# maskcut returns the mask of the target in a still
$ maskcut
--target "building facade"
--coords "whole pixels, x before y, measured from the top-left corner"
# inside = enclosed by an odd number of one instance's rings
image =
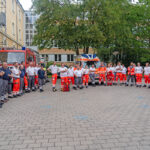
[[[70,64],[74,63],[74,62],[76,55],[75,51],[71,50],[57,49],[59,48],[53,47],[55,48],[47,49],[39,50],[40,57],[41,61],[47,62],[51,62],[54,61],[58,63],[58,64],[65,63]],[[89,51],[90,54],[94,54],[94,52],[92,48],[90,48]],[[81,48],[79,51],[80,54],[83,54],[83,50]]]
[[[7,47],[17,49],[21,49],[24,45],[24,10],[22,6],[18,0],[0,0],[0,48]]]
[[[25,37],[24,36],[25,40],[25,46],[27,47],[35,50],[38,51],[38,47],[33,45],[33,40],[35,33],[36,35],[35,23],[38,17],[39,16],[33,13],[35,12],[31,11],[25,11],[25,19],[24,17],[25,24],[25,28],[24,26],[25,30],[25,35],[24,33]]]

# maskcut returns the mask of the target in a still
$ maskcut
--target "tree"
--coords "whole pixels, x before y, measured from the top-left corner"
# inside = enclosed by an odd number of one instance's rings
[[[39,46],[40,49],[47,48],[51,48],[55,44],[60,48],[74,50],[78,56],[79,52],[79,49],[84,49],[84,53],[88,53],[90,47],[94,49],[100,57],[103,60],[107,62],[111,61],[115,63],[119,61],[127,65],[133,60],[136,62],[140,61],[144,63],[150,59],[150,24],[149,26],[150,18],[150,4],[149,0],[141,0],[139,4],[135,5],[129,3],[128,0],[113,0],[109,1],[105,0],[79,0],[75,1],[71,0],[33,0],[33,7],[36,13],[40,15],[40,16],[36,23],[37,34],[34,39],[34,43]]]

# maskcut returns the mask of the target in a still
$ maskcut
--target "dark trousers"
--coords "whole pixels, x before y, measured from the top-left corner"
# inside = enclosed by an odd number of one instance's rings
[[[28,86],[29,90],[31,89],[35,89],[35,77],[33,76],[29,76],[28,82]]]
[[[5,97],[6,99],[6,95],[8,92],[8,80],[3,80],[2,91],[2,101]]]
[[[20,91],[22,94],[24,87],[24,77],[22,78],[20,78]]]
[[[39,86],[40,89],[43,89],[44,81],[44,79],[42,79],[38,78]]]
[[[10,82],[8,82],[8,95],[11,95],[12,93],[12,83]]]
[[[75,86],[81,88],[82,86],[82,77],[76,77],[75,80]]]
[[[3,79],[0,79],[0,101],[2,98],[3,86]]]
[[[128,85],[131,79],[131,85],[133,85],[135,78],[135,76],[133,75],[128,75],[127,79],[127,83]]]
[[[90,74],[90,77],[92,84],[95,84],[95,74]]]

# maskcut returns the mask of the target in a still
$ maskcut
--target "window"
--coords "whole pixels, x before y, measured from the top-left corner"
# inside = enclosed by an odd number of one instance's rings
[[[19,8],[19,21],[21,21],[21,12]]]
[[[14,14],[15,11],[15,0],[12,0],[12,10]]]
[[[71,61],[74,61],[74,55],[71,55]]]
[[[19,39],[21,42],[21,29],[19,29]]]
[[[48,55],[46,55],[46,61],[48,61]]]
[[[0,56],[0,61],[10,63],[8,64],[13,64],[15,62],[22,63],[20,62],[25,61],[25,53],[19,52],[2,52]]]
[[[15,35],[15,26],[13,22],[12,25],[12,35]]]
[[[70,55],[67,55],[67,61],[68,61],[72,60],[70,59]]]
[[[61,54],[55,54],[55,61],[60,61],[61,63]]]
[[[74,55],[72,53],[71,55],[67,55],[67,61],[70,61],[68,62],[73,61],[74,61]]]

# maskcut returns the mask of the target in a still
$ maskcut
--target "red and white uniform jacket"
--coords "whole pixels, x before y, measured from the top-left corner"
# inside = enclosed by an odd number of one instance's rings
[[[122,71],[123,67],[121,65],[116,67],[116,72],[118,73],[122,73]]]
[[[138,74],[142,74],[143,73],[143,69],[140,65],[140,67],[135,67],[135,73]]]
[[[48,68],[50,69],[52,74],[57,74],[59,69],[56,65],[52,65]]]
[[[124,66],[122,69],[122,74],[126,74],[127,70],[126,66],[125,68]]]
[[[82,77],[83,73],[82,70],[75,70],[74,73],[76,77]]]
[[[68,71],[68,77],[74,77],[74,68],[69,68]]]
[[[89,73],[91,74],[95,74],[95,70],[96,72],[95,66],[93,69],[92,67],[88,70],[93,71]]]
[[[68,71],[66,67],[61,67],[59,68],[60,76],[61,77],[67,77],[68,75]]]
[[[144,67],[144,75],[150,75],[150,67]]]
[[[89,73],[89,69],[84,69],[83,73],[86,75],[90,74]]]

